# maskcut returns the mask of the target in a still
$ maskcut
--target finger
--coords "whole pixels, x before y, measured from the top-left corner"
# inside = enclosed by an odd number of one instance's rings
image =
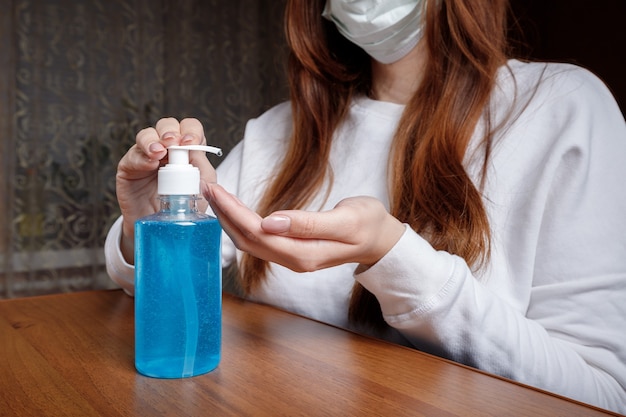
[[[210,203],[223,228],[238,249],[249,253],[256,257],[280,264],[297,272],[306,272],[337,265],[357,259],[358,248],[354,245],[331,240],[317,239],[303,239],[282,235],[270,234],[261,228],[261,217],[243,205],[238,199],[216,184],[209,184],[205,191],[206,196]],[[284,212],[292,214],[290,210]]]
[[[220,225],[225,233],[231,238],[236,247],[239,247],[237,237],[239,233],[235,234],[236,227],[232,223],[228,217],[220,210],[219,205],[216,204],[211,200],[207,197],[204,197],[208,200],[214,215],[219,221]]]
[[[177,119],[169,117],[171,118],[163,118],[158,121],[155,126],[156,131],[159,139],[158,142],[165,148],[174,145],[179,145],[181,140],[180,124]]]
[[[180,129],[178,121],[174,118],[163,118],[158,121],[154,128],[150,127],[142,130],[136,135],[136,144],[150,160],[161,160],[166,157],[167,153],[166,148],[172,145],[179,144],[180,138]]]
[[[331,211],[321,212],[311,212],[299,210],[286,210],[273,213],[262,220],[261,226],[265,232],[303,239],[317,239],[343,241],[348,242],[355,232],[354,227],[355,222],[349,207],[337,207]]]
[[[262,227],[265,232],[275,234],[288,234],[291,226],[291,218],[287,215],[275,213],[267,217],[262,220]]]
[[[185,118],[180,123],[181,145],[206,144],[206,140],[204,134],[203,126],[199,120],[191,118]],[[205,151],[190,151],[190,163],[199,168],[201,175],[201,183],[207,183],[216,182],[216,175],[215,170],[206,156]]]
[[[300,253],[311,253],[310,245],[305,246],[301,243],[291,238],[264,233],[260,226],[261,217],[247,209],[237,198],[229,194],[221,187],[215,184],[210,184],[206,191],[206,198],[210,201],[213,211],[219,220],[223,230],[227,234],[238,249],[249,253],[256,257],[280,264],[295,271],[302,272],[319,268],[319,262],[307,256],[305,263],[300,261]],[[314,251],[315,255],[319,251]]]
[[[206,156],[202,154],[197,157],[192,157],[190,161],[194,166],[198,167],[200,174],[200,189],[203,195],[206,194],[205,191],[209,184],[217,182],[217,175],[215,170]],[[199,209],[205,212],[207,208],[207,200],[205,196],[205,200],[198,201]]]
[[[177,119],[170,117],[162,118],[157,121],[155,128],[158,134],[161,140],[165,134],[171,134],[180,135],[180,124]]]
[[[250,243],[258,241],[258,238],[263,232],[260,225],[261,221],[261,217],[257,214],[248,208],[233,195],[229,193],[222,187],[214,183],[207,185],[205,195],[224,229],[239,249],[244,250],[250,247]]]
[[[209,184],[217,182],[217,175],[215,170],[206,156],[203,155],[198,158],[192,158],[191,163],[195,166],[197,166],[200,171],[200,189],[204,191]]]
[[[136,136],[136,148],[134,151],[141,153],[149,160],[160,161],[166,154],[166,148],[159,142],[160,140],[158,133],[153,127],[142,129]]]
[[[156,175],[156,171],[159,166],[159,159],[154,157],[154,155],[146,155],[136,143],[121,159],[118,164],[117,179],[126,179],[131,180],[148,177],[152,175]]]
[[[206,144],[203,127],[200,121],[196,119],[192,118],[186,118],[181,121],[179,126],[181,137],[180,145]]]

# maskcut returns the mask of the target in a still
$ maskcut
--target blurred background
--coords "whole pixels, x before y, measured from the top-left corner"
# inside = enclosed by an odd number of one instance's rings
[[[0,298],[6,298],[109,287],[111,282],[106,275],[102,249],[108,228],[119,215],[115,194],[116,163],[134,142],[135,133],[164,116],[182,117],[193,116],[203,121],[208,142],[228,150],[241,138],[245,122],[286,97],[283,71],[284,49],[282,18],[284,1],[228,0],[65,0],[0,0],[0,218]]]
[[[204,124],[208,142],[228,150],[241,138],[246,121],[288,97],[284,74],[285,50],[282,23],[284,0],[0,0],[0,233],[0,299],[112,287],[105,271],[102,247],[108,229],[119,214],[115,194],[116,163],[133,143],[136,132],[164,116],[198,117]],[[626,96],[624,55],[626,34],[621,22],[626,16],[626,0],[600,0],[591,6],[578,0],[513,0],[516,21],[524,31],[525,53],[536,58],[573,62],[591,69],[610,86],[624,110]]]

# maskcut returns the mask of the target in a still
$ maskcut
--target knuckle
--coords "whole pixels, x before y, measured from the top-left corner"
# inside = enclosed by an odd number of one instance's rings
[[[140,143],[146,141],[150,141],[150,137],[152,136],[157,138],[158,139],[156,131],[152,128],[151,127],[147,127],[147,128],[142,129],[137,133],[135,137],[135,141],[136,143]]]
[[[296,258],[292,257],[290,261],[291,267],[289,268],[296,272],[303,273],[307,273],[314,272],[320,269],[320,266],[316,259],[309,257],[305,258],[299,257]]]
[[[299,272],[305,273],[314,272],[316,269],[313,264],[309,261],[303,260],[305,261],[300,261],[300,263],[298,266]]]
[[[290,267],[294,272],[301,273],[308,273],[316,271],[316,269],[312,265],[308,263],[297,262]]]
[[[235,233],[229,232],[228,234],[231,240],[237,249],[246,252],[248,252],[250,248],[248,244],[248,240],[245,235],[246,234],[240,233]]]
[[[242,230],[242,235],[245,240],[253,243],[258,241],[258,237],[254,231],[249,229],[244,229],[246,230]]]
[[[245,244],[244,246],[241,241],[242,240],[240,240],[236,238],[231,238],[235,247],[239,250],[245,252],[246,250]]]
[[[316,234],[317,226],[316,222],[313,218],[307,217],[306,219],[305,217],[303,224],[302,223],[301,235],[306,238],[307,237],[311,237],[315,235]]]

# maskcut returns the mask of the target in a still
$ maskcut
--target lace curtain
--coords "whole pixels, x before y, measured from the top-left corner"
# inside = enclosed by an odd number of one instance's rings
[[[246,121],[287,97],[283,68],[285,55],[282,21],[284,0],[112,0],[73,1],[51,0],[0,0],[0,159],[0,210],[3,220],[0,226],[0,298],[5,298],[110,287],[111,283],[106,275],[102,249],[108,228],[119,215],[115,194],[115,174],[117,162],[133,143],[135,133],[163,116],[196,117],[203,122],[209,143],[221,146],[227,151],[241,138]]]

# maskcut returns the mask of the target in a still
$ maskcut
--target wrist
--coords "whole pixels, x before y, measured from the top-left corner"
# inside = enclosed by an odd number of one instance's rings
[[[406,230],[406,226],[393,216],[389,214],[383,224],[379,237],[375,240],[373,250],[368,258],[364,262],[360,262],[361,265],[359,269],[364,270],[368,269],[375,264],[381,259],[395,246]]]

